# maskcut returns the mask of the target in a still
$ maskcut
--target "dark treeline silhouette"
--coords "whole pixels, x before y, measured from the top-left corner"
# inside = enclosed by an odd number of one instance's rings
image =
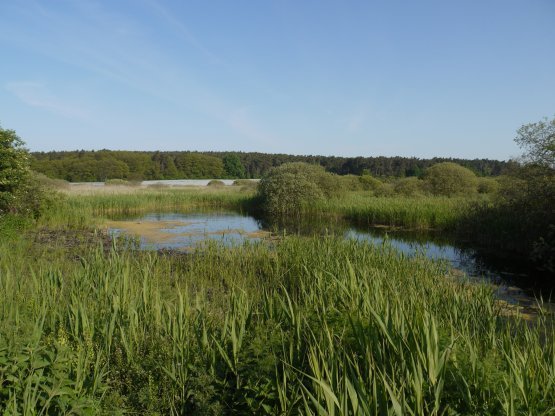
[[[172,152],[146,151],[112,151],[108,150],[88,151],[78,151],[38,152],[32,153],[31,168],[52,178],[64,179],[70,181],[104,181],[108,179],[118,178],[130,180],[176,179],[219,178],[259,178],[271,168],[289,162],[305,162],[322,165],[327,171],[342,175],[352,174],[356,175],[369,174],[379,177],[398,177],[419,176],[431,165],[442,162],[455,162],[470,169],[480,176],[498,176],[508,169],[516,162],[509,162],[485,159],[462,159],[442,158],[422,159],[414,157],[351,157],[274,154],[247,152],[192,152],[188,151]]]

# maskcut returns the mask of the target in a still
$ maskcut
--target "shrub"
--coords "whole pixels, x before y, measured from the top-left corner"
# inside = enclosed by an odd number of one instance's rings
[[[251,188],[256,188],[258,185],[258,181],[246,179],[237,179],[239,180],[235,180],[232,184],[234,186],[239,186]]]
[[[367,174],[364,174],[358,178],[361,186],[362,190],[369,191],[375,196],[390,196],[394,194],[394,189],[392,184],[384,182]]]
[[[460,194],[467,194],[476,192],[478,180],[475,174],[470,170],[452,162],[445,162],[436,164],[427,169],[424,175],[425,180],[431,193],[435,195],[439,195],[452,196]]]
[[[68,181],[61,179],[51,178],[41,173],[35,172],[31,172],[31,174],[34,178],[43,188],[52,190],[56,190],[69,189],[70,185]]]
[[[275,168],[271,169],[264,178],[260,181],[259,188],[259,193],[265,210],[270,213],[282,215],[295,212],[298,213],[303,204],[311,202],[327,197],[331,197],[338,196],[341,192],[341,184],[337,176],[326,172],[321,166],[308,164],[300,162],[287,163]]]
[[[223,181],[219,180],[210,180],[207,185],[207,186],[220,187],[225,186],[225,183]]]
[[[408,177],[406,178],[402,178],[396,181],[394,185],[393,185],[395,193],[400,195],[407,196],[418,196],[424,193],[424,182],[416,177]]]
[[[341,186],[344,190],[353,191],[358,191],[363,190],[363,187],[359,176],[355,175],[345,175],[341,176],[338,176],[338,179],[341,185]]]
[[[477,189],[479,193],[484,194],[492,194],[496,193],[499,189],[500,187],[500,183],[496,179],[490,178],[479,178],[478,181],[478,185]]]
[[[13,130],[5,130],[0,127],[0,214],[8,212],[16,213],[20,208],[20,199],[29,180],[30,172],[28,151],[24,147],[24,143]]]
[[[110,186],[125,186],[129,185],[129,182],[127,180],[121,179],[109,179],[105,181],[105,185]]]

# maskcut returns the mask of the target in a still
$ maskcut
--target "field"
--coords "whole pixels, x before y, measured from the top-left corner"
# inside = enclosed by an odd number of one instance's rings
[[[529,317],[495,299],[492,287],[460,277],[444,264],[421,257],[407,258],[388,246],[378,246],[331,237],[313,238],[291,236],[269,243],[248,243],[230,248],[212,244],[193,254],[139,252],[124,241],[109,241],[101,231],[104,219],[141,212],[216,208],[253,209],[253,191],[232,187],[216,189],[161,189],[72,192],[52,204],[37,223],[23,225],[13,221],[3,221],[0,243],[0,412],[7,414],[301,414],[348,415],[386,414],[403,415],[474,414],[555,415],[555,335],[553,318],[540,305],[538,315]],[[412,228],[449,228],[464,210],[464,201],[451,198],[370,198],[356,191],[340,201],[322,203],[304,212],[348,217],[360,223],[394,225]]]

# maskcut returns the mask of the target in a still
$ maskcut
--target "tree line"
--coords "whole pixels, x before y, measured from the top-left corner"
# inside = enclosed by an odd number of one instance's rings
[[[498,176],[510,168],[516,163],[486,159],[462,159],[442,158],[422,159],[414,157],[351,157],[275,154],[248,152],[195,152],[189,151],[171,152],[149,151],[113,151],[109,150],[89,151],[69,151],[36,152],[31,154],[31,165],[32,169],[49,177],[67,180],[72,182],[103,181],[116,178],[130,180],[189,179],[214,178],[260,178],[273,167],[292,162],[304,162],[323,166],[326,171],[342,175],[357,175],[368,174],[380,177],[420,177],[428,167],[441,162],[453,162],[470,169],[479,176]]]

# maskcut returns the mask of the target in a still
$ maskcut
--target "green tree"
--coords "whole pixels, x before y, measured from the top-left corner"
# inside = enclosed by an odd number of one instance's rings
[[[223,157],[223,163],[226,174],[227,177],[235,179],[242,179],[246,177],[246,172],[245,168],[237,154],[228,154]]]
[[[530,123],[522,126],[517,132],[517,136],[514,141],[526,152],[522,156],[523,161],[528,164],[535,164],[553,169],[555,169],[555,116],[551,121],[546,118],[535,123]]]
[[[17,211],[18,200],[21,196],[24,187],[29,177],[29,162],[28,151],[24,147],[23,141],[19,138],[14,130],[8,130],[0,128],[0,213],[12,211]]]
[[[474,172],[455,163],[449,162],[442,162],[434,165],[427,169],[424,175],[424,178],[432,194],[437,195],[453,196],[460,194],[467,194],[476,192],[478,181]]]

